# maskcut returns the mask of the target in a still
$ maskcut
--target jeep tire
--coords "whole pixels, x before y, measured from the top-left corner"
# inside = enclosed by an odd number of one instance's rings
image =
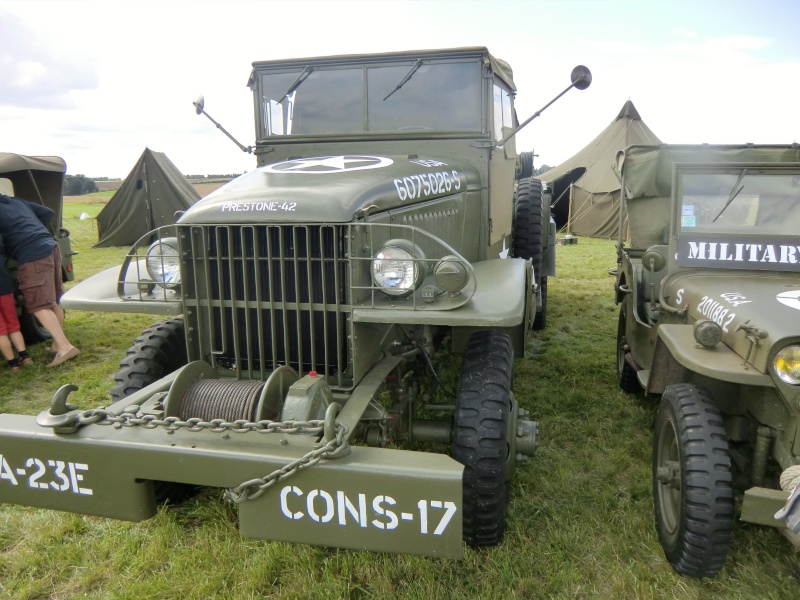
[[[655,517],[658,536],[666,557],[676,572],[693,577],[708,577],[716,575],[722,567],[728,553],[734,513],[734,502],[730,454],[726,433],[720,413],[709,393],[703,389],[689,384],[677,384],[666,387],[656,416],[653,449],[653,492]]]
[[[188,363],[183,318],[174,318],[157,323],[144,330],[127,351],[125,357],[120,363],[120,368],[114,376],[115,384],[110,391],[112,402],[120,400],[173,372]],[[172,502],[177,503],[192,495],[196,488],[192,485],[154,480],[156,503]]]
[[[466,543],[473,546],[493,546],[501,541],[505,526],[506,507],[508,494],[505,473],[505,468],[508,457],[507,425],[511,408],[511,390],[514,356],[510,338],[505,334],[492,331],[481,331],[471,335],[464,357],[456,403],[452,449],[453,458],[464,465],[463,482],[463,536]]]
[[[626,360],[627,350],[627,341],[625,336],[627,320],[627,298],[624,298],[620,304],[617,333],[616,373],[619,386],[625,393],[635,393],[641,391],[641,387],[639,383],[636,371]]]

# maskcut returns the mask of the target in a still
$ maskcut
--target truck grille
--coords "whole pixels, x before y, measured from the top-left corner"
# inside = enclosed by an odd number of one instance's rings
[[[342,386],[352,371],[348,340],[351,325],[345,228],[333,225],[254,226],[179,226],[182,254],[183,291],[190,347],[200,352],[191,359],[210,360],[213,364],[237,370],[242,377],[265,377],[278,366],[289,365],[301,375],[313,370],[327,376],[332,385]]]

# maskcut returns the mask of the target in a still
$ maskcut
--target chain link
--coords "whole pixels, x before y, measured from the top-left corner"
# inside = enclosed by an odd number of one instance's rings
[[[82,425],[93,424],[118,428],[139,426],[148,429],[165,428],[170,434],[179,429],[195,432],[206,430],[216,433],[226,432],[243,433],[254,431],[260,433],[309,434],[322,434],[326,420],[292,421],[283,422],[264,420],[256,422],[241,420],[230,422],[220,419],[205,421],[199,418],[190,418],[184,421],[178,417],[170,417],[160,418],[155,415],[136,416],[141,408],[137,405],[130,405],[120,415],[101,408],[85,410],[75,415],[76,423]],[[236,504],[257,498],[278,481],[283,480],[300,471],[315,465],[324,458],[334,458],[348,453],[349,447],[344,438],[349,429],[338,421],[335,425],[335,434],[327,443],[313,450],[264,477],[248,480],[235,487],[224,491],[224,498]]]

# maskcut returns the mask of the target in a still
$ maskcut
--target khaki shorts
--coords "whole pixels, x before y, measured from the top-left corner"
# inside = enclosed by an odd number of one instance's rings
[[[43,258],[18,265],[19,286],[24,298],[26,310],[30,313],[34,313],[40,310],[47,309],[55,310],[63,293],[63,288],[60,249],[56,247],[53,253]]]

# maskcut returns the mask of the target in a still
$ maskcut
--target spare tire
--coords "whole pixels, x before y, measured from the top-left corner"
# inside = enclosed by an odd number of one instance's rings
[[[541,267],[544,243],[544,232],[542,191],[543,187],[540,180],[528,177],[519,181],[515,195],[513,228],[512,233],[512,252],[515,257],[531,260],[536,278],[541,277]]]

